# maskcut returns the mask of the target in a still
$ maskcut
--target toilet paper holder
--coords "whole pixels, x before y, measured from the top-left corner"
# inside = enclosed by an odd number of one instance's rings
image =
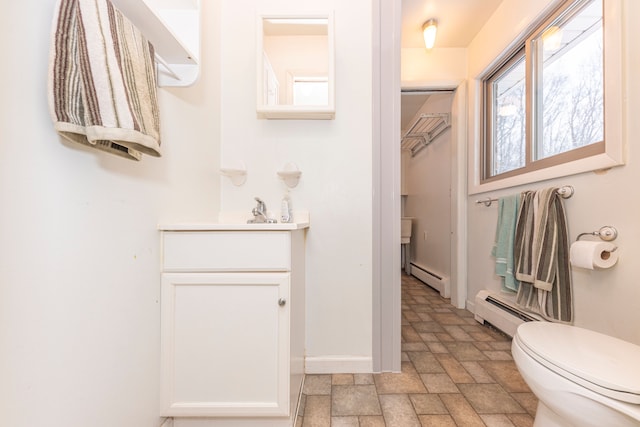
[[[576,241],[580,240],[581,237],[588,235],[598,236],[601,240],[606,241],[611,241],[615,240],[618,236],[618,232],[616,228],[612,226],[602,226],[599,230],[591,232],[586,232],[582,233],[577,236]],[[616,247],[614,250],[618,249]]]

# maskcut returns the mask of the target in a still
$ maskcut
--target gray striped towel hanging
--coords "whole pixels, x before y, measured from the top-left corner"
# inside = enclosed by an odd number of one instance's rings
[[[157,97],[157,79],[153,47],[137,29],[107,0],[58,0],[53,23],[49,65],[49,106],[55,130],[67,140],[96,148],[130,159],[139,160],[142,154],[160,157],[159,115]]]

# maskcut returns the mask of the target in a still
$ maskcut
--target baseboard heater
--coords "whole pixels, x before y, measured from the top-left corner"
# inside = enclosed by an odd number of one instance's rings
[[[518,326],[524,322],[533,321],[540,321],[544,319],[533,313],[527,312],[517,307],[514,303],[494,292],[483,290],[476,295],[475,302],[475,320],[482,324],[486,323],[490,324],[512,337],[515,333]]]
[[[429,286],[433,288],[438,291],[443,298],[450,298],[450,282],[448,277],[444,277],[432,272],[425,268],[412,262],[411,263],[411,270],[410,274],[417,278]]]

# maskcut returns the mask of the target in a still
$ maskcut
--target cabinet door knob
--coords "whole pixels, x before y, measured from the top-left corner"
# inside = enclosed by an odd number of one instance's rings
[[[286,303],[286,299],[284,298],[280,298],[278,301],[279,306],[284,306]]]

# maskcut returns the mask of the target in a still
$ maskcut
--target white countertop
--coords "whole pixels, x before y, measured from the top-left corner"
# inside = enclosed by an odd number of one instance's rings
[[[309,223],[273,223],[275,224],[261,223],[256,224],[238,223],[233,224],[227,223],[220,223],[212,222],[208,223],[204,222],[186,222],[182,223],[161,224],[157,227],[162,231],[228,231],[237,230],[260,231],[270,231],[295,230],[307,228],[309,227]]]
[[[160,223],[157,228],[162,231],[235,231],[239,230],[254,231],[283,231],[304,229],[310,227],[309,214],[306,212],[294,212],[294,218],[297,222],[289,223],[247,223],[247,214],[221,213],[218,221],[180,221]]]

